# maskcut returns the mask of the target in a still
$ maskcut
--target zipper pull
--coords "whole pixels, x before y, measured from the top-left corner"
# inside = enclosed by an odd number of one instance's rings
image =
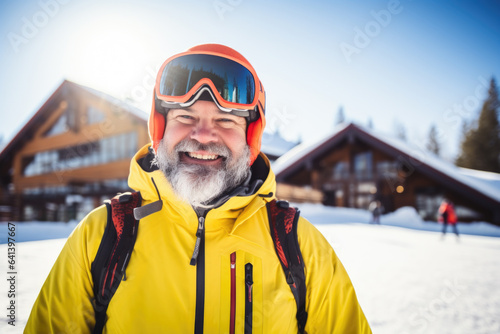
[[[195,266],[197,261],[197,257],[198,257],[201,240],[201,238],[203,234],[205,218],[203,217],[199,217],[199,224],[198,229],[196,235],[197,237],[195,246],[192,257],[190,263],[190,265]]]
[[[245,281],[247,288],[247,292],[248,302],[252,303],[252,297],[253,277],[253,266],[251,263],[247,263],[245,266]]]
[[[245,281],[246,287],[245,313],[244,334],[251,334],[253,325],[253,305],[252,301],[253,289],[253,266],[250,262],[245,265]]]
[[[230,256],[230,265],[231,263],[230,267],[231,269],[235,269],[236,261],[236,252],[233,252]]]

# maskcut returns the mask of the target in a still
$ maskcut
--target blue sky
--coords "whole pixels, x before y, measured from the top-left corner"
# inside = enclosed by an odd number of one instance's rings
[[[65,78],[106,92],[120,98],[130,98],[145,111],[150,111],[151,85],[156,70],[167,57],[197,44],[212,42],[225,44],[241,52],[255,67],[267,91],[267,110],[268,130],[278,130],[288,139],[311,140],[332,131],[338,109],[342,105],[347,119],[365,126],[371,118],[376,130],[394,134],[395,123],[404,125],[409,140],[418,144],[424,144],[431,124],[439,127],[445,157],[452,159],[457,152],[462,121],[476,116],[486,95],[489,79],[500,75],[500,4],[496,1],[326,1],[289,0],[268,2],[257,0],[189,0],[185,1],[49,0],[17,2],[10,0],[1,2],[0,19],[1,50],[0,105],[1,114],[0,133],[7,142],[36,111]]]

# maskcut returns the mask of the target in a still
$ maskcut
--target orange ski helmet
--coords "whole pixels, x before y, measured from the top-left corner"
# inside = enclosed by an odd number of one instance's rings
[[[161,67],[157,75],[154,92],[152,109],[148,123],[149,133],[155,152],[163,137],[165,129],[166,111],[172,108],[181,108],[189,106],[196,102],[202,94],[209,93],[214,101],[222,111],[245,117],[248,123],[246,137],[251,153],[249,164],[253,164],[260,151],[262,134],[265,126],[265,92],[261,82],[251,64],[238,52],[226,46],[217,44],[205,44],[192,47],[187,51],[173,56],[166,60]]]

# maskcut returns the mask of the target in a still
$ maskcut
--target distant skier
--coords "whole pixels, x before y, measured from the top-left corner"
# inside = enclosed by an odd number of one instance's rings
[[[451,225],[455,234],[459,237],[459,233],[456,225],[457,223],[457,217],[455,212],[454,207],[452,202],[444,198],[439,208],[439,214],[438,221],[443,224],[442,237],[444,237],[446,233],[447,225]]]
[[[384,210],[384,209],[379,200],[375,200],[377,201],[372,201],[369,206],[369,210],[372,214],[372,218],[370,222],[371,223],[381,224],[380,223],[380,217]]]

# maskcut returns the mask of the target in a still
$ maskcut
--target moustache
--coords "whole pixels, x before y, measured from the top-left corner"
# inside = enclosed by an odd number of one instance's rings
[[[212,153],[222,157],[226,159],[232,156],[230,149],[226,146],[222,144],[216,143],[202,144],[195,140],[189,139],[185,139],[180,142],[173,148],[176,153],[183,153],[199,151],[204,151]]]

